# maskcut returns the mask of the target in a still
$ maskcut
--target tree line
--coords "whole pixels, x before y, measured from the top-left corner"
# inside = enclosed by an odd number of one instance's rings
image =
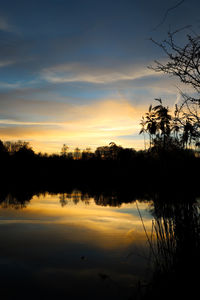
[[[77,147],[73,151],[69,151],[69,147],[65,144],[63,145],[59,154],[36,153],[34,151],[31,146],[29,142],[19,140],[14,142],[8,141],[4,142],[0,140],[0,156],[6,158],[10,157],[21,158],[31,158],[35,157],[47,159],[50,158],[59,158],[67,160],[121,160],[126,159],[130,160],[135,157],[137,151],[132,148],[124,148],[121,146],[116,145],[116,143],[112,142],[107,146],[103,146],[97,147],[95,151],[92,151],[89,147],[81,151],[81,149]],[[143,151],[138,151],[140,154]]]
[[[167,114],[167,109],[163,109],[166,114],[167,118],[163,120],[159,121],[157,116],[157,112],[155,108],[150,106],[150,110],[146,115],[146,121],[143,117],[144,124],[142,126],[141,132],[148,132],[150,139],[150,147],[145,150],[136,150],[133,148],[125,148],[112,142],[107,146],[101,146],[96,148],[93,152],[90,147],[81,151],[81,149],[77,147],[73,151],[69,151],[69,147],[65,144],[63,145],[59,154],[35,153],[29,142],[19,140],[14,142],[8,141],[4,142],[0,140],[0,159],[5,161],[8,160],[34,160],[34,159],[50,161],[51,160],[74,161],[126,161],[132,161],[137,159],[154,158],[159,158],[159,156],[164,154],[173,156],[189,156],[195,156],[198,152],[193,149],[184,148],[184,143],[179,138],[178,134],[171,136],[172,129],[171,120],[171,116]]]

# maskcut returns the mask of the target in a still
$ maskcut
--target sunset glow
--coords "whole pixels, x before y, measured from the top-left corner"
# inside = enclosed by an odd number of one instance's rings
[[[28,206],[16,214],[16,210],[11,208],[4,211],[5,222],[3,218],[1,222],[8,224],[9,223],[24,223],[36,225],[43,227],[54,224],[58,231],[60,226],[63,229],[57,234],[62,234],[64,239],[69,239],[74,242],[90,243],[99,247],[108,248],[108,249],[122,247],[127,247],[133,243],[146,243],[146,236],[141,225],[141,220],[135,204],[122,204],[121,207],[105,207],[96,205],[93,198],[90,198],[88,204],[86,204],[80,200],[81,193],[79,197],[77,193],[70,196],[79,198],[78,204],[73,203],[73,198],[68,198],[66,206],[62,207],[60,201],[62,194],[54,195],[45,194],[47,195],[34,196]],[[149,204],[141,203],[139,205],[141,213],[144,215],[144,221],[148,234],[151,234],[152,218],[148,212]]]
[[[0,68],[0,139],[13,141],[20,140],[28,141],[36,152],[59,153],[63,144],[67,144],[71,150],[78,146],[82,150],[87,147],[94,149],[102,145],[107,145],[111,142],[127,147],[138,149],[144,148],[143,137],[139,135],[140,125],[140,119],[154,98],[161,97],[169,104],[173,104],[180,98],[176,82],[170,78],[164,77],[147,67],[156,59],[164,60],[163,53],[149,40],[151,36],[158,40],[163,39],[168,29],[167,24],[181,28],[194,19],[198,12],[191,5],[189,10],[187,1],[182,4],[181,18],[177,18],[176,10],[168,16],[168,22],[164,23],[155,30],[155,26],[159,23],[165,5],[156,0],[151,2],[117,1],[102,2],[80,1],[77,6],[70,1],[60,1],[35,1],[30,5],[24,1],[10,1],[1,1],[0,27],[1,43]]]

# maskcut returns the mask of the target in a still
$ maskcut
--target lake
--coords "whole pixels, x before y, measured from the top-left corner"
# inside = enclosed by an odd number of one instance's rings
[[[1,199],[0,218],[0,271],[1,293],[4,299],[13,299],[17,298],[26,299],[63,299],[81,297],[88,299],[132,299],[136,296],[140,299],[141,294],[151,280],[155,265],[155,250],[157,259],[161,256],[161,252],[157,251],[156,245],[160,247],[156,239],[162,237],[159,230],[164,228],[165,232],[161,243],[170,242],[170,251],[176,251],[177,247],[173,222],[167,217],[166,225],[161,216],[155,218],[155,203],[151,200],[135,200],[131,202],[126,200],[117,202],[114,196],[100,195],[92,196],[77,190],[71,192],[54,194],[46,193],[34,195],[21,199],[8,193]],[[175,256],[170,254],[169,262]]]

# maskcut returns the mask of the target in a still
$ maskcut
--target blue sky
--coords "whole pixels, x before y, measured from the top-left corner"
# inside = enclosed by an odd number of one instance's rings
[[[154,98],[162,97],[166,104],[173,105],[180,97],[177,87],[179,83],[175,80],[149,70],[147,66],[152,64],[155,59],[161,60],[165,59],[161,50],[150,41],[151,36],[158,41],[165,39],[169,30],[175,30],[191,24],[193,30],[198,33],[200,24],[199,12],[200,4],[198,0],[174,1],[121,0],[93,1],[83,0],[71,1],[65,0],[22,1],[0,0],[1,7],[0,18],[0,140],[29,140],[35,151],[50,152],[59,152],[64,142],[72,149],[78,146],[83,149],[89,146],[94,149],[100,145],[106,145],[113,141],[123,146],[139,149],[143,147],[143,137],[138,136],[140,119]],[[185,34],[191,33],[191,27],[178,38],[184,43]]]

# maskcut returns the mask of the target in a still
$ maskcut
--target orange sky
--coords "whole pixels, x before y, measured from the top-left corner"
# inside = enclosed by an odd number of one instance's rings
[[[166,38],[170,27],[172,31],[190,24],[194,27],[182,31],[178,41],[183,43],[185,36],[199,30],[199,0],[184,1],[173,9],[175,0],[165,1],[152,0],[136,1],[123,0],[113,1],[47,1],[6,1],[2,0],[0,16],[0,39],[1,43],[0,68],[0,139],[13,141],[20,140],[28,141],[36,152],[59,153],[64,142],[72,150],[76,147],[83,149],[87,147],[95,148],[113,142],[124,147],[139,149],[144,148],[143,137],[138,135],[140,130],[139,124],[141,117],[155,98],[162,98],[164,104],[172,106],[180,100],[180,84],[173,78],[169,78],[153,71],[148,66],[152,65],[155,60],[166,62],[166,57],[162,50],[152,42],[150,37],[159,42]]]

